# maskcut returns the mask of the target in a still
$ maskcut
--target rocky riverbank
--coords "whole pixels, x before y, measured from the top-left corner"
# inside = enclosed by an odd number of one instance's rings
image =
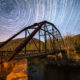
[[[28,80],[28,77],[26,73],[27,73],[27,68],[28,70],[27,63],[27,59],[23,59],[21,60],[16,60],[9,62],[5,62],[1,65],[0,66],[0,78],[2,78],[8,80]]]

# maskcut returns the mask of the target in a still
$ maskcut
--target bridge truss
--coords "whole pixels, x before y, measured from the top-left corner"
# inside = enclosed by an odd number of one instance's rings
[[[14,35],[6,41],[1,44],[0,47],[0,56],[1,62],[6,61],[4,60],[10,61],[12,60],[17,56],[22,53],[23,55],[25,54],[27,56],[34,56],[32,57],[36,56],[52,54],[56,54],[60,52],[63,52],[62,56],[64,57],[62,58],[65,58],[65,54],[63,50],[62,51],[62,47],[64,44],[61,34],[57,28],[56,29],[55,25],[47,21],[42,21],[44,22],[36,23],[23,29]],[[25,39],[22,40],[24,41],[22,41],[16,46],[16,42],[13,44],[11,45],[15,45],[16,47],[15,49],[11,50],[10,49],[4,50],[3,51],[4,46],[5,48],[9,46],[9,43],[13,40],[14,42],[14,39],[18,36],[22,34],[23,33],[25,33]],[[32,44],[32,48],[31,46]],[[22,58],[22,55],[21,56]]]

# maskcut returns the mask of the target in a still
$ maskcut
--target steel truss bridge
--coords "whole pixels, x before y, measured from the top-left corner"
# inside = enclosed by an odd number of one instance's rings
[[[21,58],[22,57],[36,57],[43,56],[51,54],[56,54],[56,55],[61,52],[63,60],[64,59],[66,59],[66,51],[62,49],[62,46],[64,46],[64,42],[61,35],[60,31],[55,27],[55,25],[47,21],[41,21],[43,22],[33,24],[33,25],[26,27],[20,31],[18,32],[6,41],[1,44],[0,47],[0,63],[1,63],[6,60],[6,61],[10,61],[16,58],[17,57]],[[24,35],[25,39],[18,45],[16,47],[13,51],[8,51],[10,50],[5,51],[1,50],[8,44],[9,44],[9,42],[13,40],[18,36],[22,34],[22,33],[26,33]],[[32,47],[32,51],[31,49],[29,50],[28,48],[29,48],[31,44],[34,44],[35,48]],[[35,41],[34,39],[35,38],[39,41]],[[17,43],[13,44],[11,45],[17,45],[15,44]],[[32,43],[29,42],[32,41]],[[28,44],[28,47],[27,46]]]

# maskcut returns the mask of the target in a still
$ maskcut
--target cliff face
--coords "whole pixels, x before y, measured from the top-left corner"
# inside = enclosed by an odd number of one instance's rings
[[[5,78],[7,79],[5,80],[28,80],[27,71],[27,60],[25,59],[20,60],[16,61],[16,60],[9,62],[4,62],[1,68],[1,64],[0,67],[0,77]]]

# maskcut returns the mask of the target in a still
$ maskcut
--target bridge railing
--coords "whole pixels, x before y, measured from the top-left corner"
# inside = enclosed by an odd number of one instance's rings
[[[62,37],[59,31],[55,26],[55,25],[47,21],[42,21],[44,22],[36,23],[30,26],[23,29],[14,35],[6,41],[1,44],[0,47],[0,51],[3,50],[2,55],[9,55],[7,56],[11,55],[10,56],[8,60],[9,61],[16,57],[19,53],[23,53],[22,54],[24,53],[23,51],[25,47],[25,53],[30,54],[30,53],[34,54],[35,53],[42,53],[40,52],[45,53],[43,52],[48,53],[49,52],[50,54],[50,51],[47,52],[47,49],[52,50],[54,51],[52,52],[54,52],[56,44],[54,43],[58,42],[56,49],[58,46],[59,51],[61,48],[59,42],[60,39],[62,39]],[[33,42],[36,47],[36,48],[38,51],[33,50],[35,51],[33,51],[29,50],[31,51],[26,51],[26,44],[27,46],[30,41],[31,39]],[[23,32],[24,32],[23,35],[25,32],[25,39],[24,39],[20,42],[18,43],[20,44],[17,44],[16,40],[14,44],[13,43],[14,39],[19,35],[22,33]],[[39,42],[38,40],[39,43],[38,48],[36,43],[33,39],[33,38],[38,32],[38,36]],[[42,51],[41,48],[41,41],[40,43],[41,37],[43,38],[42,41],[44,39],[43,43],[44,45],[44,50],[46,51]],[[6,49],[11,45],[9,43],[10,41],[12,45],[11,46],[14,45],[15,48],[16,45],[16,48],[15,49],[11,49],[11,47],[9,52],[9,49]],[[3,46],[5,48],[7,52],[7,53],[4,51]],[[47,42],[48,41],[51,43],[47,44]],[[48,48],[49,47],[51,48]]]
[[[45,53],[45,50],[40,51],[38,50],[26,50],[26,54],[25,51],[22,51],[18,54],[21,55],[34,55],[35,57],[35,54],[39,55],[48,54],[53,54],[56,55],[54,54],[61,52],[58,50],[54,50],[56,51],[51,50],[47,50]],[[0,51],[0,55],[1,53],[2,57],[6,58],[4,57],[8,57],[12,55],[11,53],[13,53],[13,51]],[[64,50],[61,50],[62,53]]]

